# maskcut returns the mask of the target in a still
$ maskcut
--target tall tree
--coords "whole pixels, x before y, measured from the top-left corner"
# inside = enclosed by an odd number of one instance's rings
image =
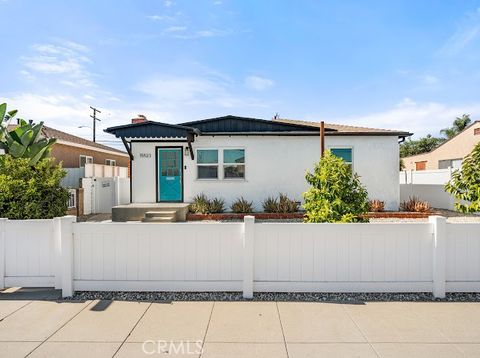
[[[445,190],[456,198],[455,209],[460,212],[465,213],[480,212],[480,143],[478,143],[473,150],[463,161],[461,169],[454,172],[450,181],[445,186]]]
[[[400,156],[401,158],[414,155],[423,153],[428,152],[434,149],[445,141],[445,139],[441,138],[434,137],[429,134],[425,137],[421,138],[417,140],[413,140],[409,139],[404,142],[400,145]]]
[[[442,129],[440,132],[442,134],[448,139],[452,138],[454,136],[464,130],[471,122],[470,115],[468,114],[463,114],[462,117],[457,117],[454,121],[452,126],[447,128]]]

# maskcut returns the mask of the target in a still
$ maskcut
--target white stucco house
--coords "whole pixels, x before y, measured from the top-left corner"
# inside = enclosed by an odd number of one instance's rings
[[[129,124],[109,128],[104,131],[121,138],[130,156],[131,180],[131,203],[190,202],[199,192],[211,197],[222,197],[228,206],[240,196],[253,201],[256,210],[262,210],[261,202],[270,195],[285,193],[292,198],[302,201],[302,195],[308,188],[305,178],[306,171],[311,171],[320,158],[321,144],[320,123],[277,119],[269,120],[230,116],[221,117],[176,124],[171,124],[149,121],[141,115]],[[325,147],[348,162],[359,175],[371,198],[385,201],[387,210],[397,210],[399,205],[399,185],[398,180],[399,158],[399,141],[412,134],[408,132],[338,125],[325,124]]]

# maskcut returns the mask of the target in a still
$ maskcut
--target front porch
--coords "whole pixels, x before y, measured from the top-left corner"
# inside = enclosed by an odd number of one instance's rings
[[[168,217],[172,219],[168,221],[173,221],[182,222],[186,221],[186,216],[188,212],[188,203],[130,203],[132,204],[119,205],[112,208],[112,222],[140,221],[165,222]]]

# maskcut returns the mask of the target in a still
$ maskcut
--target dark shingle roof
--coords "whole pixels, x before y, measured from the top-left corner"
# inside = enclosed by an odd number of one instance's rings
[[[348,135],[367,135],[371,134],[380,135],[387,135],[410,136],[414,134],[412,133],[398,130],[382,129],[365,127],[345,125],[341,124],[324,123],[326,131],[333,130],[338,136],[343,134]],[[276,122],[301,124],[304,125],[316,127],[320,127],[320,122],[306,121],[302,120],[280,119],[274,119]]]

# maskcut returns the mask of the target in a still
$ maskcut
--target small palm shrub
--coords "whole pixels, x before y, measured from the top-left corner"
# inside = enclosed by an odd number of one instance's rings
[[[369,201],[369,211],[372,212],[383,212],[385,204],[384,201],[376,200],[373,200]]]
[[[225,202],[223,199],[219,198],[215,198],[209,201],[209,212],[212,213],[223,213],[225,210]]]
[[[298,202],[290,198],[285,194],[280,193],[278,198],[274,197],[269,197],[262,202],[262,205],[265,212],[270,213],[293,213],[298,212],[299,206]]]
[[[403,211],[412,212],[427,212],[431,211],[431,208],[428,202],[420,200],[418,197],[414,196],[409,198],[407,201],[403,201],[400,205],[400,209]]]
[[[205,214],[209,213],[210,205],[209,201],[206,195],[202,193],[195,196],[192,202],[189,206],[189,211],[193,213],[200,214]]]
[[[298,211],[299,205],[296,201],[291,199],[285,194],[281,194],[279,195],[278,206],[278,211],[276,212],[283,213],[294,213]]]
[[[235,213],[251,213],[253,210],[253,203],[248,201],[242,197],[239,197],[231,206],[231,210]]]
[[[277,198],[270,196],[262,202],[262,207],[263,205],[264,212],[269,213],[274,213],[278,212],[278,202]]]
[[[210,200],[204,193],[202,193],[195,196],[192,202],[189,206],[189,211],[192,213],[201,214],[216,213],[220,213],[224,212],[225,208],[225,201],[220,198],[215,198]]]

